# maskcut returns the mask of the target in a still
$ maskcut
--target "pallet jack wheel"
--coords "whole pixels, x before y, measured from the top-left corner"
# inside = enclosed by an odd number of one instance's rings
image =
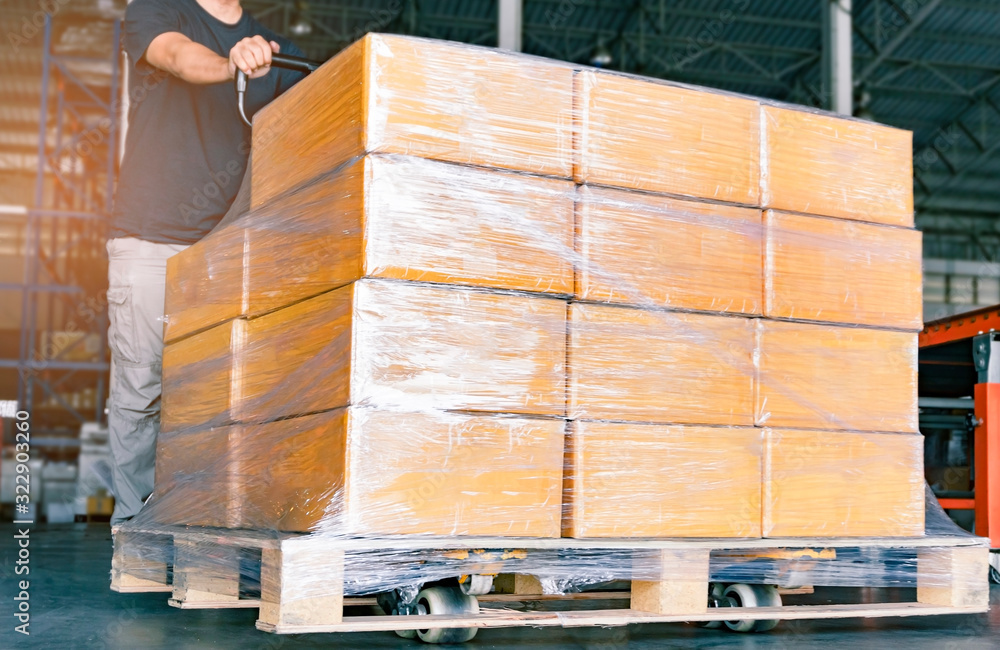
[[[395,630],[395,634],[400,637],[407,639],[417,639],[417,630],[411,629],[406,630]],[[400,615],[398,610],[393,610],[392,615]],[[420,613],[419,608],[418,609],[418,613]]]
[[[473,596],[465,595],[458,587],[430,587],[422,590],[417,596],[416,603],[418,614],[431,615],[458,615],[479,614],[478,600]],[[476,635],[478,628],[436,628],[416,630],[416,636],[426,643],[440,644],[445,643],[462,643],[472,640]]]
[[[725,589],[724,597],[731,599],[733,606],[750,608],[755,607],[781,607],[781,599],[776,587],[769,585],[732,584]],[[779,620],[732,620],[724,623],[731,630],[737,632],[766,632],[777,626]]]
[[[725,586],[720,583],[710,583],[709,588],[709,602],[715,604],[712,606],[726,606],[727,602],[724,595]],[[723,621],[709,621],[701,624],[702,628],[717,629],[722,627]]]

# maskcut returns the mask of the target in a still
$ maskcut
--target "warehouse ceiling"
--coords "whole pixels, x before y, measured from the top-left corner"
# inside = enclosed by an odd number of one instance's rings
[[[1000,261],[1000,3],[993,0],[853,0],[855,115],[914,131],[914,183],[919,227],[924,231],[927,256]],[[524,0],[523,49],[531,54],[583,63],[599,58],[611,59],[604,67],[825,108],[830,94],[824,82],[824,19],[829,0]],[[244,4],[260,21],[298,42],[312,58],[325,59],[368,31],[404,33],[485,45],[496,45],[497,0],[244,0]],[[37,137],[41,35],[35,34],[15,52],[8,42],[0,46],[0,169],[33,168]],[[47,0],[61,12],[81,14],[55,39],[64,49],[99,49],[100,37],[111,38],[107,19],[121,9],[122,0]],[[0,26],[8,36],[23,28],[23,17],[35,15],[46,0],[0,0]]]

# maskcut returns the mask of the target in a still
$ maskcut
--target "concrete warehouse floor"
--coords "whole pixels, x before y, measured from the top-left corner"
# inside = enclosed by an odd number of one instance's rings
[[[34,526],[31,531],[30,582],[31,637],[14,633],[13,600],[15,586],[14,563],[16,551],[12,525],[0,524],[0,623],[0,648],[90,648],[127,649],[264,648],[285,650],[325,647],[368,648],[417,648],[423,645],[386,633],[331,635],[272,636],[255,630],[256,610],[180,610],[167,606],[167,594],[118,594],[108,590],[111,549],[110,530],[103,525]],[[984,615],[784,622],[772,633],[748,635],[681,625],[636,625],[625,628],[532,629],[528,628],[482,630],[468,648],[586,648],[612,650],[623,648],[800,649],[850,647],[854,650],[898,648],[919,649],[995,649],[1000,647],[1000,587],[994,585],[991,593],[992,611]]]

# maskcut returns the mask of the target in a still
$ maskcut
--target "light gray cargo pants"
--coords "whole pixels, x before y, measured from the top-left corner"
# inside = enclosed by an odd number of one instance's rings
[[[156,441],[159,430],[166,260],[188,246],[156,243],[134,238],[116,238],[108,241],[109,273],[108,308],[109,312],[109,346],[112,354],[108,421],[116,503],[111,523],[119,523],[136,515],[153,489]]]

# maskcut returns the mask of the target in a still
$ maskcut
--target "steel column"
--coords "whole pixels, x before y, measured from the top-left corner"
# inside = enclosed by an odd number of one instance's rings
[[[33,375],[28,365],[34,356],[36,327],[34,289],[37,284],[37,259],[41,248],[37,217],[33,211],[29,211],[26,219],[24,273],[23,280],[20,343],[20,356],[18,401],[22,409],[29,409],[33,402]],[[48,122],[51,43],[52,37],[52,15],[46,15],[44,27],[43,50],[43,63],[41,83],[41,108],[39,121],[38,166],[35,189],[35,210],[43,208]]]
[[[514,51],[522,51],[523,0],[498,0],[498,48]]]
[[[824,55],[825,61],[824,80],[829,97],[828,106],[832,111],[851,116],[853,112],[853,97],[852,0],[824,0],[827,4],[824,25]]]

